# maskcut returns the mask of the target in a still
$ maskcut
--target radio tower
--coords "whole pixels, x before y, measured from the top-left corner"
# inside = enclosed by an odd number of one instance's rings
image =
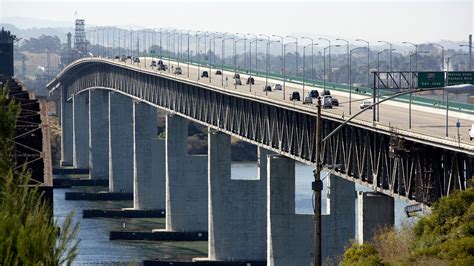
[[[87,43],[85,31],[85,24],[83,19],[76,19],[75,22],[75,27],[74,44],[74,49],[80,52],[85,56],[86,52],[87,46],[86,48]]]

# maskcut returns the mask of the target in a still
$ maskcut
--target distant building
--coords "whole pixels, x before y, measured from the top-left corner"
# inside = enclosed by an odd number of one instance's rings
[[[16,36],[11,34],[10,31],[5,31],[3,27],[0,33],[0,79],[6,79],[14,76],[14,67],[13,48],[13,44]]]

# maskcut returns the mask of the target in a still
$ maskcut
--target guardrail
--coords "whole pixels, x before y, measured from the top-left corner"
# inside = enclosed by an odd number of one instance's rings
[[[441,100],[427,98],[420,96],[412,95],[412,104],[430,107],[438,109],[446,109],[446,102]],[[462,103],[451,101],[449,101],[449,111],[456,111],[468,114],[474,114],[474,104]],[[234,72],[234,67],[226,65],[207,63],[198,62],[194,61],[190,61],[190,65],[205,67],[210,67],[216,69],[221,69]],[[372,88],[361,87],[357,86],[352,86],[352,93],[357,95],[366,96],[372,95]],[[339,84],[326,82],[326,87],[330,89],[344,92],[348,92],[351,90],[349,85]],[[262,77],[266,76],[266,72],[242,68],[238,68],[238,72]],[[324,86],[324,82],[320,80],[305,79],[305,85],[314,87],[317,86],[321,87]],[[297,77],[286,75],[286,81],[302,85],[304,80],[300,77]],[[409,95],[404,95],[393,99],[393,101],[407,103],[411,100]],[[271,79],[283,81],[284,77],[280,74],[268,72],[268,78]],[[381,98],[394,94],[394,93],[383,89],[379,90]],[[162,56],[162,60],[167,60],[178,61],[179,58]],[[187,59],[181,63],[188,64]],[[144,55],[148,57],[156,57],[151,55]]]

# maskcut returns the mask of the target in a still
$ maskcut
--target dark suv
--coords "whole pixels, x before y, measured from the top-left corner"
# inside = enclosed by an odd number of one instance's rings
[[[208,75],[208,71],[203,71],[201,75],[202,79],[204,77],[208,78],[206,77],[210,77]]]
[[[319,97],[319,92],[316,90],[312,90],[310,91],[308,96],[312,98],[316,98]]]
[[[255,83],[254,78],[253,77],[249,77],[246,82],[246,84],[250,84],[254,85]]]
[[[300,101],[300,96],[299,92],[295,91],[291,93],[290,96],[290,101]]]

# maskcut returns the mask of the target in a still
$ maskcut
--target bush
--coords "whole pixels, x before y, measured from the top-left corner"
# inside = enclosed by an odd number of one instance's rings
[[[361,245],[357,244],[358,243],[353,243],[345,252],[343,256],[343,261],[342,259],[341,265],[345,266],[346,265],[384,265],[381,260],[378,252],[376,248],[371,244],[365,243]]]

